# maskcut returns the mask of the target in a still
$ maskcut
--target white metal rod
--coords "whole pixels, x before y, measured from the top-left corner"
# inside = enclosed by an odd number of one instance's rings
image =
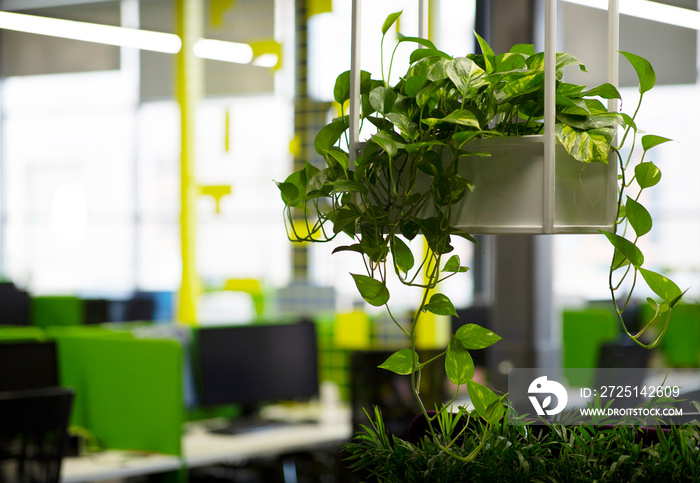
[[[607,60],[608,76],[608,82],[617,88],[619,84],[619,4],[618,0],[609,0],[608,9],[608,56]],[[610,99],[608,102],[608,110],[612,112],[616,112],[618,108],[618,99]]]
[[[544,51],[545,90],[544,143],[544,206],[543,233],[552,233],[554,226],[555,204],[555,126],[556,106],[555,102],[556,84],[556,0],[547,0],[545,7],[545,47]]]
[[[361,76],[360,55],[361,45],[360,40],[361,4],[361,0],[352,0],[351,29],[351,57],[350,80],[349,115],[349,157],[350,167],[354,166],[356,155],[357,147],[359,143],[360,119],[360,94]]]
[[[429,39],[429,0],[419,0],[419,25],[418,34],[420,38]]]
[[[619,85],[619,19],[620,14],[619,5],[619,0],[609,0],[608,7],[608,82],[617,88]],[[617,199],[617,178],[618,172],[616,158],[615,156],[610,156],[608,170],[608,176],[616,181],[609,183],[607,206],[611,206],[608,214],[610,226],[606,230],[614,230],[615,219],[617,215],[615,208],[616,204],[613,200]],[[611,112],[617,112],[619,108],[619,99],[608,99],[608,110]],[[617,135],[613,140],[613,144],[617,144]]]

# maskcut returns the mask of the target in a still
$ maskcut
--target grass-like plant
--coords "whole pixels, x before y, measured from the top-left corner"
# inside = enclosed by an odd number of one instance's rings
[[[509,420],[490,424],[465,412],[457,414],[446,412],[439,417],[441,432],[437,440],[427,435],[413,442],[387,436],[379,410],[370,419],[371,423],[346,447],[350,467],[369,478],[382,482],[435,483],[459,481],[520,482],[649,482],[653,481],[680,482],[698,481],[700,477],[700,427],[693,425],[670,426],[645,429],[624,424],[597,426],[554,423],[534,424],[535,419],[518,415],[510,408]],[[446,453],[447,438],[451,441]]]

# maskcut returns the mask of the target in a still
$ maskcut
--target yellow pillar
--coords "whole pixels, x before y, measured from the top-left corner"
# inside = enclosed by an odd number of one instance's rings
[[[199,191],[194,178],[195,146],[195,123],[196,107],[202,91],[203,68],[201,59],[195,56],[192,48],[195,41],[203,36],[203,0],[176,0],[177,31],[182,40],[182,49],[177,56],[177,97],[181,114],[181,230],[182,278],[178,302],[178,321],[196,325],[196,315],[197,299],[201,289],[201,284],[197,274],[195,261],[196,243],[196,227],[195,204]]]

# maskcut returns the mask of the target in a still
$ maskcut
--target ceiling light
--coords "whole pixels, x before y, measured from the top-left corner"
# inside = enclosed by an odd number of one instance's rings
[[[700,30],[700,12],[687,9],[645,0],[619,0],[619,10],[621,14],[645,19],[677,26],[691,29]],[[608,10],[608,0],[564,0],[567,2],[598,9]]]
[[[193,46],[193,51],[195,55],[201,58],[215,60],[244,64],[249,64],[253,59],[253,50],[250,45],[243,43],[204,39],[198,39]]]
[[[0,12],[0,28],[30,33],[105,44],[173,54],[178,53],[181,49],[182,43],[179,37],[173,34],[90,23],[36,16],[10,12]]]

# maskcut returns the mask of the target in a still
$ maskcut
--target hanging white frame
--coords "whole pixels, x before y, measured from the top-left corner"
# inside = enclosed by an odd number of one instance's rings
[[[479,150],[490,150],[492,145],[496,146],[487,163],[480,163],[477,156],[472,164],[460,163],[461,174],[479,187],[465,197],[459,209],[455,211],[452,223],[470,233],[505,234],[597,233],[601,230],[612,231],[615,223],[617,200],[617,163],[611,158],[608,164],[597,163],[585,164],[572,159],[555,139],[555,119],[556,69],[551,67],[556,64],[556,28],[557,0],[545,0],[545,133],[541,135],[508,137],[503,139],[477,141],[469,146],[478,146]],[[359,138],[360,116],[360,34],[361,0],[352,0],[352,14],[349,125],[349,152],[352,165],[361,146]],[[619,13],[618,0],[608,0],[608,45],[607,54],[608,82],[618,88],[619,66]],[[419,36],[427,37],[427,0],[419,0]],[[611,111],[617,111],[617,100],[610,100],[607,107]],[[475,172],[481,175],[478,180],[473,178]],[[497,168],[488,172],[488,166]]]

